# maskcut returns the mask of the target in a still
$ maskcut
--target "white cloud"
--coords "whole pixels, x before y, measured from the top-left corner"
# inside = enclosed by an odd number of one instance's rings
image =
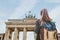
[[[47,2],[58,3],[60,3],[60,0],[44,0]]]
[[[0,33],[5,33],[5,26],[6,28],[5,24],[5,20],[1,20],[0,18]]]
[[[60,6],[58,6],[56,7],[49,12],[51,18],[54,18],[52,19],[56,22],[56,26],[59,33],[60,31]]]
[[[21,3],[21,5],[15,9],[13,13],[10,17],[10,19],[14,19],[13,18],[15,19],[20,17],[28,11],[29,11],[34,7],[37,2],[37,0],[22,0]]]
[[[5,26],[6,28],[5,24],[5,20],[3,19],[5,16],[4,12],[1,10],[0,11],[0,33],[4,33],[5,31]]]

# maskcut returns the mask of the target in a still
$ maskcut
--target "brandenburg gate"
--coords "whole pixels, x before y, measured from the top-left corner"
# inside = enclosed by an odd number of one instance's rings
[[[4,40],[11,40],[12,36],[12,32],[14,32],[14,40],[19,40],[19,32],[22,31],[23,31],[23,40],[26,40],[27,39],[26,34],[27,36],[27,31],[33,31],[34,32],[35,22],[36,22],[37,18],[34,17],[33,19],[32,16],[28,18],[27,17],[23,19],[8,19],[8,22],[6,22],[6,31],[5,35]],[[34,33],[34,39],[35,40],[36,38],[36,34]]]

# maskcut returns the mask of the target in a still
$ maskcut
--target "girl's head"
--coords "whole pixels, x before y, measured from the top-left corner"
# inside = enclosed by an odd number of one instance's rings
[[[40,15],[42,16],[42,20],[47,22],[51,21],[51,19],[48,14],[47,9],[44,9],[42,10]]]

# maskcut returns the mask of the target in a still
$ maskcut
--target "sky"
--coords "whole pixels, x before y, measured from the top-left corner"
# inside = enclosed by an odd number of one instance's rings
[[[60,0],[0,0],[0,33],[5,33],[6,27],[5,22],[9,19],[23,19],[25,16],[26,13],[28,16],[30,10],[31,12],[31,13],[36,15],[36,18],[40,18],[40,11],[45,8],[48,10],[49,15],[53,20],[56,24],[56,27],[59,33],[60,31],[59,31],[60,29],[59,25],[60,27],[60,17],[59,19],[60,15]],[[29,35],[33,35],[33,31],[31,34],[29,31],[27,35],[30,37],[27,39],[28,40],[29,39],[32,40],[34,38],[32,37],[32,39],[29,38],[32,36]],[[20,38],[21,40],[23,39],[21,38]],[[19,33],[22,34],[24,33]],[[22,36],[22,35],[21,34],[21,36]]]

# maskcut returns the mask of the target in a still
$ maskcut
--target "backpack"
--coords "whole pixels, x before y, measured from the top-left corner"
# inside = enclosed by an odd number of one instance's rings
[[[44,24],[42,26],[43,28],[48,29],[47,34],[47,39],[48,37],[48,31],[55,31],[56,29],[56,32],[53,34],[54,38],[57,38],[57,40],[58,40],[58,37],[57,31],[56,27],[55,22],[50,22],[47,24],[45,21]],[[49,25],[52,27],[47,27],[47,25]],[[54,36],[56,35],[56,37]],[[50,29],[49,30],[49,28],[50,28]]]

